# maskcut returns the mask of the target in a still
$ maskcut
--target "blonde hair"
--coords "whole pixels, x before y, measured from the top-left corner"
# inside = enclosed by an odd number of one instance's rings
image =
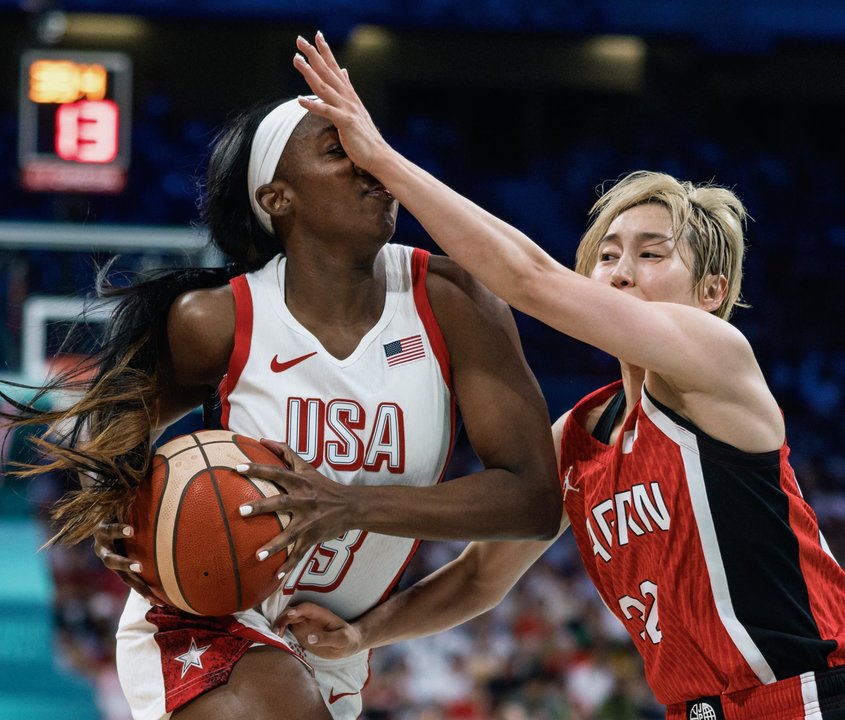
[[[597,263],[600,243],[614,219],[630,208],[649,203],[656,203],[665,207],[671,215],[674,237],[683,241],[688,252],[681,254],[692,272],[694,289],[699,290],[709,275],[723,275],[727,280],[727,292],[720,306],[713,313],[726,320],[735,306],[748,307],[741,300],[741,287],[745,246],[744,233],[747,215],[744,205],[735,193],[725,188],[708,183],[697,185],[687,181],[681,181],[663,172],[637,171],[627,175],[602,194],[590,211],[590,223],[580,242],[576,255],[576,271],[589,277]]]

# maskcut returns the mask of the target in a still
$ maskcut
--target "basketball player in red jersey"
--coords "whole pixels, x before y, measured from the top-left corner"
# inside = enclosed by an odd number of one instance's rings
[[[133,586],[117,634],[118,671],[135,719],[243,718],[283,720],[357,717],[368,672],[367,651],[340,662],[313,657],[289,635],[277,636],[270,625],[290,600],[319,599],[343,617],[356,617],[388,597],[421,539],[554,537],[562,515],[548,415],[538,386],[524,360],[510,309],[452,261],[389,242],[394,232],[398,204],[384,186],[348,159],[331,122],[292,101],[262,106],[239,118],[217,141],[208,167],[207,218],[212,239],[235,263],[228,270],[175,272],[126,289],[97,362],[98,376],[70,409],[36,416],[67,438],[49,440],[56,461],[49,467],[85,473],[92,479],[58,508],[59,539],[82,540],[97,529],[98,556]],[[269,443],[304,472],[273,476],[285,489],[285,509],[294,515],[282,538],[256,551],[259,559],[272,564],[275,550],[294,543],[289,572],[280,572],[280,589],[260,607],[223,618],[194,617],[156,603],[138,577],[136,561],[121,555],[115,541],[133,531],[119,521],[147,470],[152,438],[220,388],[223,426],[245,435],[286,440],[299,457],[278,443]],[[457,408],[484,470],[441,484],[455,433]]]
[[[599,198],[578,251],[576,273],[560,265],[523,234],[463,198],[392,150],[380,135],[324,40],[318,36],[315,48],[301,39],[295,64],[324,104],[302,99],[301,104],[333,122],[351,159],[383,182],[452,257],[513,306],[620,359],[622,379],[585,397],[554,424],[564,505],[587,570],[608,607],[624,625],[644,659],[647,679],[671,719],[845,718],[845,573],[830,553],[811,508],[804,502],[788,459],[784,420],[745,337],[726,320],[740,296],[746,210],[733,192],[713,185],[696,186],[659,173],[636,172],[623,179]],[[459,559],[350,625],[311,605],[293,608],[281,617],[313,651],[333,656],[446,628],[494,605],[548,543],[473,543]]]

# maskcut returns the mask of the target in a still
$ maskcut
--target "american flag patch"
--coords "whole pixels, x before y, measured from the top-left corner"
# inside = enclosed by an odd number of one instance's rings
[[[390,367],[425,357],[425,348],[420,334],[418,334],[388,343],[383,346],[388,366]]]

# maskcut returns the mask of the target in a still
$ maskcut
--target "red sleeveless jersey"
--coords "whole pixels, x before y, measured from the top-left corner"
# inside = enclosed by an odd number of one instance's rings
[[[820,534],[815,514],[802,497],[789,462],[786,443],[777,451],[749,455],[712,438],[644,393],[626,420],[614,447],[598,441],[584,429],[585,414],[621,389],[620,381],[588,395],[575,406],[563,429],[560,474],[565,505],[584,564],[606,605],[622,621],[644,659],[647,679],[658,700],[666,705],[763,686],[810,671],[845,665],[845,575]]]

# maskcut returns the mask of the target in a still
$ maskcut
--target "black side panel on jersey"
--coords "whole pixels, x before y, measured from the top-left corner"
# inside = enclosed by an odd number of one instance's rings
[[[702,447],[702,467],[709,504],[735,614],[763,655],[775,675],[779,679],[827,667],[827,657],[836,647],[836,641],[822,639],[811,611],[807,587],[800,565],[798,541],[789,524],[787,498],[779,486],[779,466],[755,467],[750,461],[747,465],[729,464],[714,458]]]
[[[789,523],[788,498],[780,486],[780,455],[778,451],[750,454],[709,436],[688,421],[648,396],[652,402],[674,422],[695,434],[697,439],[704,482],[721,557],[735,614],[765,658],[778,680],[808,671],[828,668],[827,657],[836,647],[836,641],[822,639],[811,610],[806,582],[801,570],[798,540]]]

